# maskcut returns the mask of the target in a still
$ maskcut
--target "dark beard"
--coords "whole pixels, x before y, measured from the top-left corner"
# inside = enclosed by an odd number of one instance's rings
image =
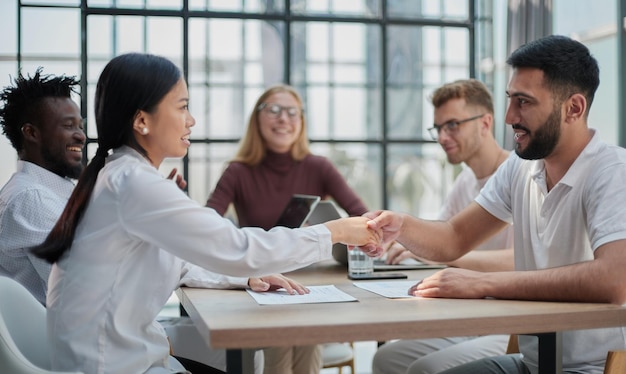
[[[557,107],[550,115],[543,126],[542,126],[533,133],[530,133],[531,138],[526,148],[520,151],[519,143],[516,145],[515,150],[516,154],[521,158],[531,160],[542,159],[550,155],[556,146],[560,138],[560,126],[561,118],[560,111]]]
[[[56,174],[62,177],[66,177],[72,179],[78,179],[83,169],[83,164],[73,165],[69,164],[60,157],[58,157],[51,152],[47,147],[42,150],[42,155],[47,165],[47,169]]]

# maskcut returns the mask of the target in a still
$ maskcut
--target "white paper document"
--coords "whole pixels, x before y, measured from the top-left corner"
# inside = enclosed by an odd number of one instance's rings
[[[309,294],[300,295],[296,294],[292,295],[288,294],[283,288],[275,291],[257,292],[250,290],[246,291],[261,305],[297,304],[316,303],[349,302],[358,300],[350,295],[338,289],[333,285],[327,285],[325,286],[306,286],[310,290]]]
[[[370,281],[358,282],[352,282],[355,286],[380,295],[389,298],[410,298],[415,297],[408,294],[409,288],[419,282],[419,280],[402,280],[400,281],[390,281],[374,282]]]

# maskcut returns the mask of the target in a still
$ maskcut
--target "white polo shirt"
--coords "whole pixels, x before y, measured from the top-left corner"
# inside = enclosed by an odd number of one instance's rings
[[[548,194],[543,160],[522,160],[514,152],[489,181],[476,199],[477,203],[502,221],[514,222],[515,270],[535,270],[567,265],[592,260],[595,249],[609,242],[626,238],[626,150],[620,147],[608,145],[600,140],[593,129],[592,139],[559,182]],[[608,349],[626,349],[626,328],[612,328],[563,332],[563,368],[583,370],[590,373],[601,373]],[[520,336],[520,350],[524,355],[524,361],[533,374],[537,372],[537,342],[535,337]]]
[[[471,168],[462,163],[462,170],[455,180],[453,186],[444,203],[440,212],[438,219],[444,221],[449,219],[458,213],[470,204],[479,194],[491,175],[485,178],[477,179]],[[514,236],[513,225],[509,225],[506,229],[502,230],[476,247],[474,250],[495,250],[508,248],[512,248]]]

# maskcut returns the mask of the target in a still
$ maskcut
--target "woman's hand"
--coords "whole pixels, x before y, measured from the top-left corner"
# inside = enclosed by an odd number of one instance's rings
[[[324,223],[331,233],[332,243],[343,243],[349,246],[356,246],[361,247],[363,251],[371,257],[376,257],[383,253],[381,244],[382,232],[379,230],[370,228],[367,223],[369,219],[365,217],[350,217],[335,220]]]
[[[273,275],[265,276],[258,278],[249,278],[248,284],[252,290],[258,292],[271,291],[283,288],[290,294],[298,294],[302,295],[310,292],[304,285],[280,274],[275,274]]]
[[[174,180],[177,185],[183,192],[187,185],[187,183],[183,176],[179,174],[177,174],[177,168],[173,168],[167,178],[168,179]]]

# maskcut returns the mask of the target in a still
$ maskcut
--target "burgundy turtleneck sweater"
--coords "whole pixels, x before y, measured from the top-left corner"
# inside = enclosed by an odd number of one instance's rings
[[[293,194],[303,194],[319,196],[323,199],[331,197],[351,216],[363,215],[368,209],[347,184],[344,178],[326,158],[314,155],[308,155],[301,161],[294,161],[289,153],[281,154],[269,152],[260,164],[252,167],[238,162],[231,162],[218,182],[206,205],[216,210],[220,215],[224,215],[230,203],[234,204],[240,227],[252,226],[261,227],[267,230],[273,227]]]

